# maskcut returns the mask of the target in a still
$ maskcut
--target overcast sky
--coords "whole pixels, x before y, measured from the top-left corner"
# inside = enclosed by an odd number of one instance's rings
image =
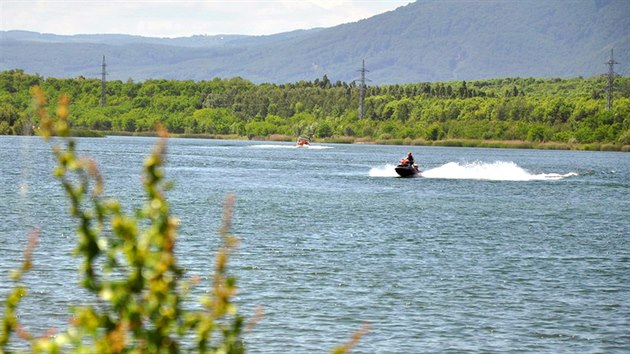
[[[295,30],[319,27],[329,27],[344,23],[353,22],[404,6],[413,0],[217,0],[182,0],[178,1],[151,0],[0,0],[0,30],[21,30],[68,35],[75,34],[97,34],[108,33],[127,34],[157,37],[180,37],[203,34],[210,35],[225,34],[267,35]]]

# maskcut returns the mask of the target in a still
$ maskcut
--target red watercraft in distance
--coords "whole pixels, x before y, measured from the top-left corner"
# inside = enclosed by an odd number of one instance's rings
[[[310,144],[309,139],[305,137],[299,137],[296,144],[296,147],[308,147]]]

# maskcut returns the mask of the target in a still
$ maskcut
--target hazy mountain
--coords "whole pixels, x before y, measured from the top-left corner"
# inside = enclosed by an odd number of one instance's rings
[[[206,80],[214,78],[239,76],[257,83],[266,82],[284,83],[320,78],[326,73],[331,81],[351,81],[358,78],[362,58],[366,63],[371,84],[480,79],[506,77],[566,77],[589,76],[606,72],[610,49],[614,47],[617,73],[630,75],[630,0],[420,0],[404,7],[360,21],[323,29],[301,30],[267,36],[195,36],[183,38],[153,38],[125,35],[85,35],[65,36],[19,31],[0,31],[0,70],[20,68],[27,72],[56,77],[99,77],[102,55],[106,56],[109,80],[143,80],[151,78]]]

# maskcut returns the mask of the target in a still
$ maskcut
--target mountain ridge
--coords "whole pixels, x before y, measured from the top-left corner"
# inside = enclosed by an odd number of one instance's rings
[[[159,38],[113,34],[63,36],[22,31],[0,31],[0,70],[19,69],[52,77],[98,76],[103,54],[107,58],[109,80],[141,80],[154,79],[205,80],[238,76],[256,83],[281,83],[311,80],[327,75],[331,81],[352,81],[358,78],[361,61],[365,59],[372,84],[469,80],[505,77],[572,77],[597,75],[607,71],[605,63],[614,47],[618,74],[629,75],[630,59],[630,2],[624,0],[548,1],[524,0],[520,1],[421,0],[366,19],[333,27],[294,31],[264,36],[224,35]]]

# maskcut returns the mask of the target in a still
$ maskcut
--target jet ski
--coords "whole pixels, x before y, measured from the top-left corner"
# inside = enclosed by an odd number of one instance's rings
[[[420,173],[418,165],[410,163],[407,159],[402,159],[399,163],[395,168],[396,173],[401,177],[413,177],[420,176]]]

